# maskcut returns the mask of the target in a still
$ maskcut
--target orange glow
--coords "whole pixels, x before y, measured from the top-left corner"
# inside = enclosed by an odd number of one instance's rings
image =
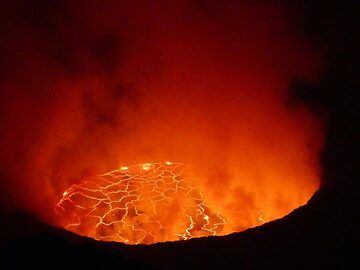
[[[39,9],[42,18],[35,20],[17,15],[18,24],[5,36],[5,63],[11,63],[1,82],[0,183],[1,201],[7,208],[25,210],[50,224],[99,239],[136,243],[148,243],[238,232],[281,217],[307,202],[320,185],[321,171],[319,158],[324,140],[323,126],[319,118],[302,102],[295,98],[293,86],[302,81],[311,90],[322,74],[322,49],[315,45],[303,29],[302,11],[277,0],[262,5],[254,1],[167,1],[104,1],[59,1],[60,8]],[[153,198],[142,190],[153,185],[147,177],[164,171],[175,177],[185,174],[184,187],[168,197],[166,187],[158,186],[154,190],[166,199],[155,202],[156,214],[152,207]],[[131,176],[131,190],[124,190],[115,175]],[[112,200],[111,195],[122,202],[137,194],[128,204],[128,214],[124,215],[127,206]],[[189,171],[177,172],[177,161],[189,167]],[[114,219],[109,216],[118,204]],[[16,4],[8,13],[19,10]],[[196,194],[188,194],[188,190],[198,190]],[[26,25],[23,19],[37,24]],[[119,188],[112,190],[113,181]],[[165,185],[174,183],[171,177]],[[138,195],[145,199],[137,202]]]
[[[135,166],[106,173],[95,178],[89,179],[78,185],[73,185],[64,193],[56,208],[57,214],[62,215],[64,227],[74,232],[101,240],[125,242],[131,244],[148,244],[161,241],[186,240],[194,237],[216,235],[221,232],[225,224],[225,220],[218,213],[213,213],[205,202],[200,190],[190,181],[185,176],[185,170],[181,164],[169,162],[163,164],[155,163]]]

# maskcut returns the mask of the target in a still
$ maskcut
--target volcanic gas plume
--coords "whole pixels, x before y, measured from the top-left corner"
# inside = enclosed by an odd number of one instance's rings
[[[276,1],[260,4],[249,1],[105,1],[3,1],[4,16],[0,22],[4,30],[0,42],[1,62],[0,147],[2,210],[19,208],[28,211],[55,225],[93,238],[134,243],[148,243],[211,235],[221,235],[255,226],[282,216],[306,202],[318,187],[320,179],[319,156],[323,139],[321,123],[309,108],[291,96],[293,80],[302,80],[315,85],[320,74],[322,50],[306,37],[302,25],[301,9]],[[191,168],[182,183],[176,179],[184,174],[174,165],[183,164]],[[142,170],[142,164],[151,164],[150,170]],[[167,166],[164,161],[175,161]]]

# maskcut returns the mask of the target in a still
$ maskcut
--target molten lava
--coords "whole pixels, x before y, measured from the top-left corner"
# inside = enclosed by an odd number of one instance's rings
[[[176,240],[185,240],[195,237],[217,235],[222,231],[226,221],[220,214],[212,212],[206,203],[200,190],[186,176],[186,168],[180,163],[165,162],[161,163],[144,164],[121,168],[87,180],[78,185],[74,185],[64,192],[56,208],[57,213],[62,216],[63,226],[71,231],[101,240],[123,242],[131,244],[147,244],[158,242]]]

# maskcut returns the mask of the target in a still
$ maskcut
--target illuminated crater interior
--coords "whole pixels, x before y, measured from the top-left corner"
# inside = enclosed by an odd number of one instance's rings
[[[165,162],[144,164],[121,168],[86,180],[79,184],[74,185],[64,192],[56,207],[56,211],[65,228],[78,234],[101,240],[122,242],[132,244],[149,244],[157,242],[180,240],[185,240],[195,237],[208,236],[220,234],[225,224],[225,219],[218,213],[213,212],[206,203],[200,190],[189,181],[185,166],[179,163]]]

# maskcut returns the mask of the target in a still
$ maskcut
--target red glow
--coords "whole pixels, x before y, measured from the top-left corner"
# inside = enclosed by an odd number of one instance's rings
[[[94,0],[87,2],[63,1],[44,18],[35,19],[18,16],[9,24],[4,49],[7,63],[11,63],[2,83],[0,114],[1,136],[0,140],[1,190],[4,194],[7,207],[26,209],[57,226],[66,226],[67,218],[55,216],[53,211],[65,190],[74,185],[80,187],[84,179],[126,166],[172,160],[191,166],[191,186],[196,186],[202,192],[202,198],[212,213],[219,213],[227,224],[215,234],[225,234],[246,229],[283,216],[306,202],[318,187],[320,181],[319,154],[324,140],[321,123],[304,104],[290,102],[289,86],[292,80],[299,78],[316,83],[321,66],[321,53],[296,27],[299,14],[278,3],[259,5],[251,1],[157,1],[151,5],[146,5],[141,1],[114,1],[107,2]],[[168,232],[183,233],[183,221],[178,221]],[[127,238],[132,243],[136,243],[139,238]],[[159,240],[176,240],[169,236]],[[95,237],[93,232],[80,233]]]

